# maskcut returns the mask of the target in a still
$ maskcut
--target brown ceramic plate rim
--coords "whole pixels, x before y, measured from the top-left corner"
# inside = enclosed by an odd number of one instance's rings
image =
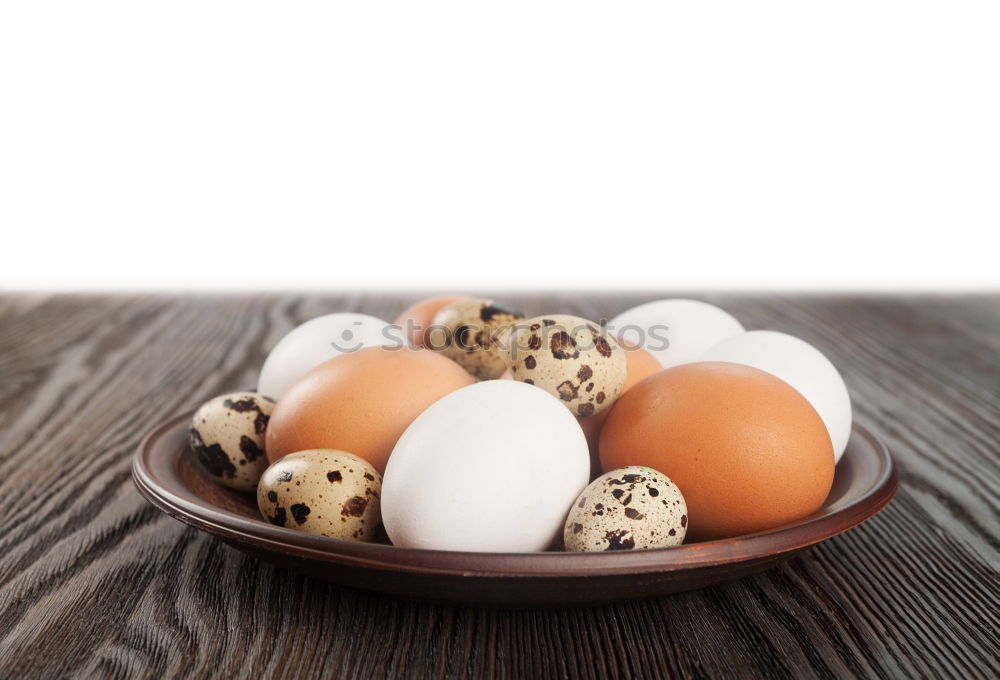
[[[176,416],[155,427],[142,440],[133,459],[132,477],[140,493],[161,511],[189,525],[241,545],[309,560],[410,573],[489,578],[574,577],[672,572],[772,558],[785,553],[797,551],[846,531],[878,513],[894,495],[898,484],[897,473],[886,446],[865,428],[855,424],[853,430],[878,458],[879,472],[866,489],[843,507],[832,512],[823,510],[804,520],[764,532],[732,538],[651,550],[590,553],[551,552],[531,553],[496,553],[445,551],[403,548],[382,544],[362,543],[306,534],[236,514],[210,504],[187,489],[177,473],[177,462],[182,449],[170,456],[154,456],[157,441],[189,421],[193,412]]]

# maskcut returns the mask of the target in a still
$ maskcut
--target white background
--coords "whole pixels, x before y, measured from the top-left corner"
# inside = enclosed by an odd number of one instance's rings
[[[994,289],[1000,286],[996,235],[1000,229],[1000,7],[997,2],[572,2],[357,2],[33,2],[0,3],[0,287],[24,289],[526,288]]]

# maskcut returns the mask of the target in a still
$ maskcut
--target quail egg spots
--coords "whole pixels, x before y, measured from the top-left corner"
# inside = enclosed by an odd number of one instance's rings
[[[627,363],[624,351],[615,339],[603,331],[598,325],[583,318],[567,315],[552,315],[533,318],[519,323],[511,334],[509,352],[510,369],[514,379],[537,386],[555,396],[577,417],[590,417],[609,408],[623,391],[627,373]]]
[[[253,492],[262,473],[268,467],[264,450],[266,429],[274,404],[272,400],[259,394],[250,392],[241,392],[219,396],[203,404],[192,417],[189,429],[189,441],[191,449],[203,468],[223,485],[240,491]]]
[[[505,358],[506,339],[512,325],[518,322],[524,315],[496,304],[493,300],[461,300],[445,306],[435,316],[427,333],[426,346],[445,355],[459,364],[478,380],[498,379],[508,367]]]
[[[597,478],[580,494],[569,513],[563,535],[566,550],[580,552],[645,549],[679,545],[684,541],[688,522],[686,503],[678,487],[666,476],[648,467],[632,466],[611,471]]]
[[[356,455],[333,449],[313,449],[288,454],[271,465],[261,477],[257,492],[258,507],[263,517],[272,524],[301,531],[310,534],[355,541],[371,541],[381,521],[380,502],[382,477],[374,467]]]

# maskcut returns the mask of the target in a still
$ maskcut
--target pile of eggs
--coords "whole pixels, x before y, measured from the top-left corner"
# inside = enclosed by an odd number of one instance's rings
[[[810,344],[786,334],[762,330],[748,331],[726,311],[697,300],[672,299],[646,303],[601,323],[561,313],[530,318],[495,302],[460,295],[425,299],[401,313],[393,324],[364,314],[336,313],[310,320],[289,332],[269,354],[260,372],[257,392],[225,394],[201,405],[190,423],[190,447],[206,472],[226,487],[255,495],[262,516],[273,524],[311,534],[356,541],[373,541],[381,525],[393,545],[410,548],[490,552],[597,551],[657,548],[760,532],[807,517],[823,505],[851,430],[851,404],[843,379],[828,359]]]

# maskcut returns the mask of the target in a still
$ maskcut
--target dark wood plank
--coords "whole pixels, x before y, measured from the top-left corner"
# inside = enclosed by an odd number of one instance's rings
[[[129,479],[130,457],[139,438],[153,424],[222,391],[252,387],[266,351],[294,324],[324,312],[352,309],[390,318],[416,295],[343,295],[194,297],[9,295],[0,297],[0,668],[0,677],[479,677],[985,677],[1000,676],[1000,295],[949,297],[699,295],[732,311],[749,327],[789,331],[817,345],[841,368],[853,396],[857,419],[887,441],[901,469],[901,488],[894,502],[874,520],[759,576],[726,585],[660,599],[581,610],[506,611],[419,604],[321,583],[273,568],[159,514],[139,498]],[[567,311],[594,318],[611,315],[651,295],[499,296],[532,312]]]

